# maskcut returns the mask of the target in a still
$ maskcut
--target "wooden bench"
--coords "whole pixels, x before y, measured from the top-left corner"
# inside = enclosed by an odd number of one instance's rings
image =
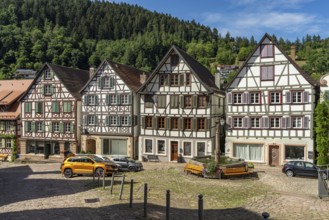
[[[2,161],[6,161],[8,157],[8,154],[0,154],[0,158]]]
[[[150,162],[159,162],[160,161],[157,155],[147,155],[147,160]]]

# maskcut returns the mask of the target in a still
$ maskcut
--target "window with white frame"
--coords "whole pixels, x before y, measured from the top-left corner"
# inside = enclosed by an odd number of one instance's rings
[[[44,95],[51,95],[52,93],[53,86],[51,84],[47,84],[45,85],[44,86]]]
[[[278,117],[271,117],[270,120],[270,128],[280,128],[280,119],[282,118]]]
[[[205,142],[197,142],[197,156],[204,156],[205,154]]]
[[[260,122],[261,118],[257,117],[251,117],[250,120],[250,124],[251,128],[260,128]]]
[[[7,131],[11,130],[11,121],[6,121],[5,124],[5,130]]]
[[[158,140],[157,143],[157,154],[165,154],[165,140]]]
[[[153,153],[153,144],[151,139],[145,139],[145,153]]]
[[[234,119],[233,117],[234,125],[233,123],[235,129],[236,128],[242,128],[243,126],[242,122],[243,124],[243,118],[241,117],[235,117]]]
[[[183,148],[183,152],[184,156],[192,156],[192,149],[191,145],[192,146],[191,142],[184,142]]]
[[[125,126],[129,125],[128,116],[121,116],[121,125]]]
[[[110,77],[106,77],[108,76],[104,77],[103,78],[104,88],[110,88]]]
[[[270,104],[281,104],[281,92],[270,92]]]
[[[69,122],[65,122],[64,125],[64,132],[67,133],[71,133],[72,132],[71,129],[71,123]]]
[[[179,74],[171,74],[170,77],[170,85],[173,86],[178,86],[179,84]]]
[[[255,161],[264,161],[264,145],[262,144],[254,144],[238,143],[234,143],[233,146],[233,156],[237,158],[241,158],[246,160]]]
[[[110,125],[117,125],[117,117],[115,116],[110,116]]]
[[[236,104],[242,104],[242,95],[244,94],[240,93],[233,93],[233,103]]]
[[[110,105],[117,104],[117,96],[114,94],[113,94],[109,96]]]
[[[60,131],[59,126],[59,122],[54,122],[52,123],[53,131],[54,132],[59,132]]]
[[[252,92],[248,93],[250,94],[250,104],[260,104],[260,93],[258,92]]]
[[[128,95],[129,94],[122,94],[121,97],[121,104],[129,104]]]
[[[36,132],[42,132],[43,130],[43,122],[37,122],[35,123],[36,127]]]
[[[44,74],[44,79],[51,79],[52,77],[52,75],[50,69],[45,69]]]
[[[88,105],[95,105],[96,103],[96,96],[90,95],[88,97]]]
[[[94,115],[88,115],[87,120],[88,120],[87,123],[89,125],[95,125],[96,123],[96,116]]]
[[[300,91],[292,91],[291,95],[292,97],[292,103],[302,103],[302,92]]]
[[[305,146],[300,146],[286,145],[285,148],[285,159],[292,160],[304,160],[305,150]]]
[[[12,140],[10,139],[5,139],[6,141],[6,148],[11,148],[12,144]]]
[[[302,121],[303,117],[299,116],[295,116],[293,117],[292,118],[292,128],[302,128]]]

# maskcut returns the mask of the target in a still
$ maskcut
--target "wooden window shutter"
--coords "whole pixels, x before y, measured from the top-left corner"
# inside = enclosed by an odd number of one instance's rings
[[[53,85],[49,88],[51,88],[51,90],[50,94],[53,95],[56,91],[56,87],[57,86]]]
[[[35,132],[35,122],[33,120],[31,123],[31,131],[34,132]]]
[[[114,77],[111,77],[109,78],[110,82],[110,88],[114,88],[114,84],[115,82]]]
[[[99,77],[101,78],[98,78],[98,86],[101,90],[103,87],[103,77]]]
[[[95,125],[98,125],[99,123],[98,118],[99,117],[95,115],[94,118],[95,116]]]
[[[68,112],[68,102],[64,102],[63,104],[63,108],[64,112]]]
[[[121,103],[121,95],[117,93],[116,94],[116,100],[118,105],[122,104]]]
[[[152,124],[154,129],[158,129],[158,118],[154,117],[152,119]]]
[[[165,80],[165,85],[168,85],[166,86],[170,85],[170,82],[171,78],[170,74],[167,74],[167,76]]]
[[[180,108],[184,108],[185,107],[184,96],[182,95],[180,95]]]
[[[281,128],[285,129],[286,127],[286,118],[282,117],[281,120]]]
[[[108,105],[110,104],[110,98],[109,94],[106,94],[105,100],[105,104]]]
[[[63,122],[59,122],[59,132],[62,133],[63,133],[64,129],[64,126]]]
[[[186,74],[179,74],[179,84],[180,86],[184,86],[184,75]]]
[[[209,130],[211,129],[211,119],[207,118],[209,119],[206,119],[206,123],[205,127]]]
[[[262,118],[263,122],[263,126],[261,127],[265,128],[269,128],[269,118],[268,117],[264,117]]]
[[[249,128],[250,127],[249,122],[249,118],[248,117],[244,117],[243,120],[243,127],[245,128]]]
[[[116,119],[116,124],[117,126],[121,126],[121,116],[117,116]],[[115,117],[114,115],[113,117]]]
[[[193,95],[192,98],[192,108],[197,108],[198,104],[198,96],[197,95]]]
[[[132,95],[130,93],[128,96],[128,104],[132,104]]]
[[[192,122],[192,129],[195,131],[197,131],[198,127],[197,118],[193,118],[191,124]]]
[[[131,126],[132,124],[132,117],[130,116],[128,116],[128,125]]]
[[[44,94],[44,85],[41,85],[41,94],[45,95]]]
[[[48,128],[48,132],[52,132],[53,131],[52,128],[52,123],[54,122],[49,122]]]
[[[308,116],[304,116],[304,129],[309,129],[310,125],[309,127],[309,121],[310,121]]]
[[[168,117],[166,119],[166,128],[169,130],[171,130],[171,119],[172,118]]]
[[[85,105],[89,105],[88,100],[88,95],[84,95],[84,99],[83,97],[84,103]]]
[[[233,127],[232,124],[232,117],[227,117],[226,122],[230,129],[231,128]]]
[[[286,120],[286,128],[291,128],[291,122],[290,117],[287,117]]]
[[[45,123],[43,122],[41,122],[41,127],[43,133],[45,130]]]
[[[147,128],[146,127],[145,118],[144,116],[142,117],[141,118],[142,123],[141,124],[143,129]]]
[[[304,91],[303,94],[303,102],[305,103],[309,103],[309,92],[308,91]]]
[[[108,126],[109,126],[110,122],[110,116],[106,116],[105,119],[105,125]]]
[[[249,104],[249,94],[250,93],[247,92],[243,93],[243,98],[242,103],[247,104]]]
[[[87,125],[88,121],[87,123],[87,119],[88,119],[86,115],[84,115],[83,118],[83,125]]]
[[[95,105],[98,105],[99,103],[99,99],[98,95],[95,95]]]
[[[227,102],[228,104],[232,104],[232,93],[230,92],[228,93],[227,94]]]
[[[1,141],[2,143],[2,147],[5,147],[5,139],[3,137]]]
[[[70,124],[70,133],[74,133],[74,125],[75,125],[72,121]]]
[[[38,113],[39,113],[39,109],[40,111],[39,107],[39,103],[37,102],[35,102],[35,112]]]
[[[292,92],[288,91],[286,93],[286,103],[291,103],[291,93]]]

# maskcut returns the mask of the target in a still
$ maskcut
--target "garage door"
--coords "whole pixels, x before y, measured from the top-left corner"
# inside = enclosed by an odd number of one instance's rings
[[[111,147],[110,154],[113,155],[127,155],[127,140],[117,139],[112,139],[111,142]]]

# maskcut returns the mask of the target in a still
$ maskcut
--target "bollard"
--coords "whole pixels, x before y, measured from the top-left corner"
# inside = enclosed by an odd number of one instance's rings
[[[112,194],[114,181],[114,173],[112,173],[112,176],[110,188],[110,194]]]
[[[169,220],[170,218],[170,190],[167,190],[166,193],[166,220]]]
[[[198,219],[200,220],[204,220],[203,211],[203,196],[204,195],[200,194],[198,196],[198,214],[199,218]]]
[[[105,171],[103,174],[103,184],[102,182],[103,186],[103,189],[105,189]]]
[[[123,188],[125,180],[125,175],[123,175],[123,177],[121,185],[120,193],[119,200],[123,199],[122,198]]]
[[[130,187],[130,202],[129,207],[132,208],[133,196],[133,186],[134,182],[132,178],[131,180]]]
[[[269,213],[265,212],[262,213],[263,220],[265,220],[269,218],[270,217]]]
[[[148,187],[146,182],[144,185],[144,217],[147,217],[147,195]]]

